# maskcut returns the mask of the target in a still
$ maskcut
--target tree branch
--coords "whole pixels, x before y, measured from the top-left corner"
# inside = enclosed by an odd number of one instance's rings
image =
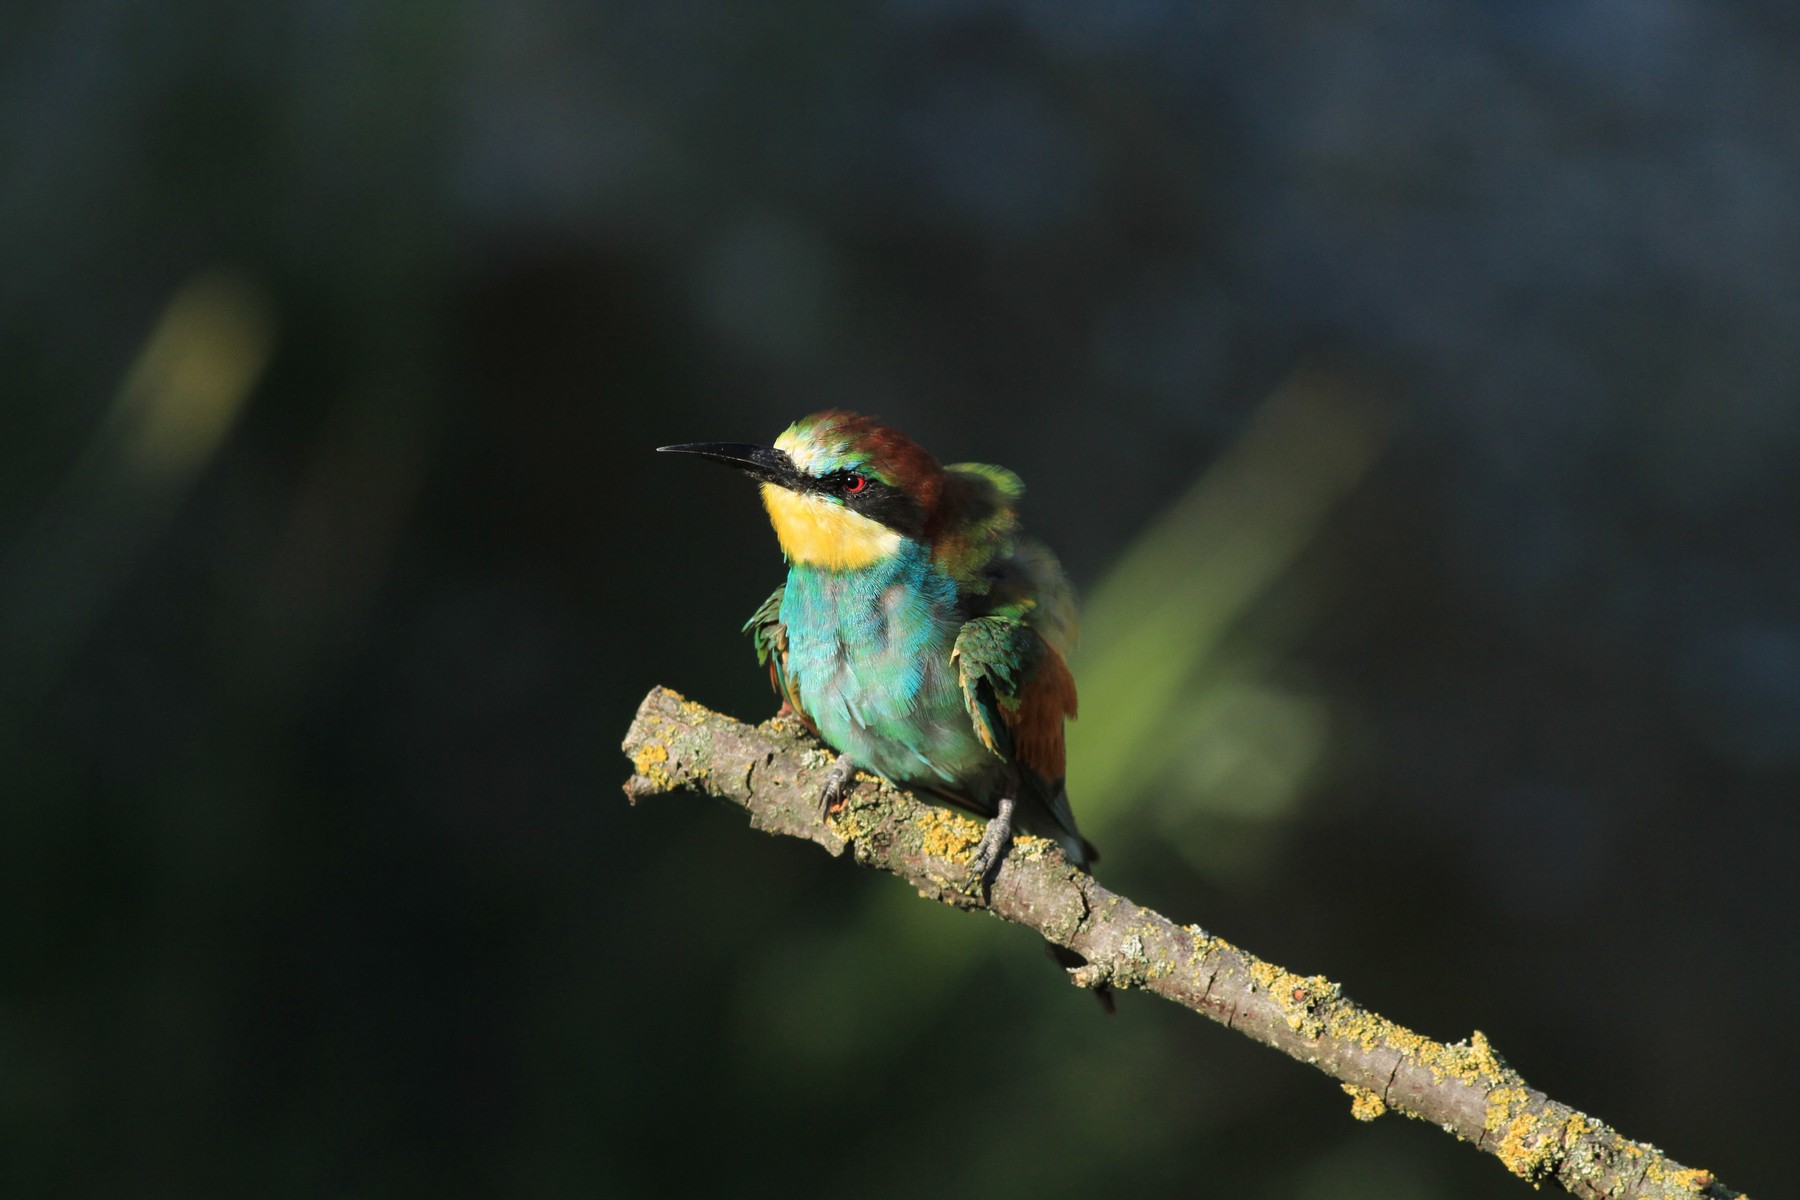
[[[1706,1171],[1689,1168],[1528,1086],[1479,1032],[1452,1046],[1431,1040],[1355,1004],[1324,976],[1297,976],[1192,925],[1181,926],[1108,890],[1072,865],[1046,840],[1022,835],[1007,856],[985,900],[963,890],[982,825],[865,775],[844,810],[823,822],[818,797],[831,757],[790,717],[750,727],[658,687],[644,700],[623,744],[636,769],[624,789],[632,801],[689,788],[727,800],[748,811],[753,828],[813,841],[833,854],[898,875],[925,896],[961,909],[985,909],[1080,954],[1089,964],[1070,973],[1078,984],[1141,988],[1194,1010],[1330,1075],[1352,1096],[1352,1115],[1366,1121],[1391,1110],[1435,1124],[1497,1157],[1513,1173],[1534,1184],[1554,1182],[1578,1196],[1611,1200],[1739,1197]]]

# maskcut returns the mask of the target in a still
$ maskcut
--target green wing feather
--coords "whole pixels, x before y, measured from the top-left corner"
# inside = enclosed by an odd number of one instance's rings
[[[981,616],[963,623],[950,656],[958,671],[958,678],[967,712],[982,743],[997,756],[1010,760],[1014,751],[1011,732],[1002,715],[1003,707],[1017,708],[1022,655],[1031,652],[1035,639],[1018,620],[1004,616]]]
[[[1010,555],[1018,528],[1016,504],[1025,491],[1022,482],[1009,470],[988,464],[964,463],[944,467],[945,488],[939,500],[938,524],[932,535],[933,553],[940,566],[956,580],[963,595],[980,596],[990,590],[992,565]]]
[[[1019,476],[1007,468],[992,464],[976,463],[959,463],[949,465],[944,468],[949,473],[969,480],[982,482],[1010,506],[1022,498],[1025,493],[1025,487]]]
[[[1098,856],[1077,830],[1064,787],[1064,720],[1076,714],[1075,687],[1064,660],[1076,636],[1074,593],[1054,556],[1043,545],[1021,534],[1015,507],[1025,491],[1019,477],[1000,466],[968,463],[947,466],[942,520],[934,535],[934,554],[940,566],[956,579],[966,617],[952,653],[969,719],[983,744],[1014,767],[1022,784],[1054,818],[1059,837],[1077,863],[1090,863]]]
[[[816,733],[813,723],[802,704],[797,690],[787,672],[787,629],[779,617],[785,593],[785,584],[776,588],[744,625],[743,630],[751,635],[759,663],[767,667],[772,685],[778,696]]]
[[[1064,656],[1072,650],[1076,632],[1074,593],[1054,555],[1038,541],[1021,534],[1015,507],[1026,490],[1017,475],[1001,466],[966,462],[944,468],[949,482],[944,500],[946,512],[933,549],[940,563],[956,580],[970,616],[1009,615],[1031,627]]]
[[[1074,684],[1060,653],[1024,618],[1027,612],[1017,609],[974,618],[963,624],[952,653],[966,709],[977,734],[987,748],[1014,766],[1021,782],[1049,812],[1067,838],[1062,840],[1078,863],[1084,865],[1099,857],[1078,831],[1064,786],[1064,721],[1077,712]]]

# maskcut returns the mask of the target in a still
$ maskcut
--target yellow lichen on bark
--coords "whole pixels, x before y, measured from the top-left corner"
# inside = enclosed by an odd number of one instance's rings
[[[928,856],[943,858],[958,862],[965,861],[981,837],[982,827],[971,819],[945,809],[929,808],[918,821],[921,831],[921,852]]]
[[[1711,1172],[1701,1169],[1671,1169],[1659,1160],[1653,1160],[1645,1174],[1645,1179],[1653,1183],[1666,1184],[1697,1194],[1703,1193],[1716,1182]]]
[[[1353,1084],[1345,1083],[1341,1085],[1343,1091],[1352,1097],[1352,1107],[1351,1112],[1354,1119],[1366,1122],[1375,1120],[1387,1112],[1388,1107],[1381,1097],[1371,1090]]]
[[[1524,1179],[1536,1182],[1555,1170],[1565,1154],[1564,1135],[1566,1123],[1552,1122],[1530,1108],[1531,1096],[1522,1086],[1508,1086],[1495,1089],[1488,1097],[1484,1128],[1491,1137],[1494,1152],[1509,1171]]]
[[[1395,1050],[1410,1060],[1424,1062],[1429,1048],[1441,1048],[1438,1044],[1406,1027],[1351,1003],[1335,1005],[1328,1023],[1328,1032],[1334,1037],[1355,1042],[1365,1051],[1387,1048]]]
[[[1321,975],[1302,977],[1263,960],[1256,959],[1251,962],[1250,972],[1258,987],[1269,993],[1291,1029],[1305,1037],[1316,1038],[1325,1033],[1326,1021],[1320,1012],[1341,998],[1340,986]]]
[[[1419,1060],[1432,1069],[1438,1078],[1450,1078],[1467,1083],[1515,1084],[1519,1081],[1482,1032],[1476,1029],[1466,1042],[1444,1045],[1426,1040],[1426,1046],[1419,1055]]]
[[[1469,1041],[1468,1061],[1471,1068],[1483,1075],[1496,1077],[1506,1073],[1508,1068],[1481,1030],[1474,1030]]]
[[[632,760],[636,773],[649,781],[658,788],[667,788],[673,786],[673,780],[663,765],[670,759],[667,747],[661,742],[652,741],[645,744],[633,754]]]

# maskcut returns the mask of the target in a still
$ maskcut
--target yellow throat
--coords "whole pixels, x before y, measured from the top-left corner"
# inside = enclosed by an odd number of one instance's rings
[[[901,535],[886,526],[822,496],[801,494],[770,483],[761,484],[762,497],[783,551],[789,560],[830,570],[855,570],[886,558],[900,550]]]

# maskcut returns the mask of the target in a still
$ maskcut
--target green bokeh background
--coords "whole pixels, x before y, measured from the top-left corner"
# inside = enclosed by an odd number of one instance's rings
[[[1796,796],[1800,778],[1800,134],[1791,69],[1800,23],[1778,3],[1060,3],[1053,0],[891,0],[885,3],[64,3],[0,9],[0,1195],[23,1196],[1211,1195],[1402,1200],[1525,1195],[1497,1164],[1416,1122],[1356,1123],[1332,1082],[1170,1006],[1127,993],[1111,1021],[1056,977],[1026,933],[945,910],[701,801],[625,806],[618,738],[653,683],[751,718],[774,707],[739,624],[781,577],[774,540],[743,481],[649,452],[669,441],[769,439],[798,414],[834,404],[882,413],[948,460],[1002,461],[1029,483],[1026,514],[1088,596],[1070,788],[1110,885],[1449,1040],[1480,1027],[1534,1084],[1760,1196],[1791,1178]]]

